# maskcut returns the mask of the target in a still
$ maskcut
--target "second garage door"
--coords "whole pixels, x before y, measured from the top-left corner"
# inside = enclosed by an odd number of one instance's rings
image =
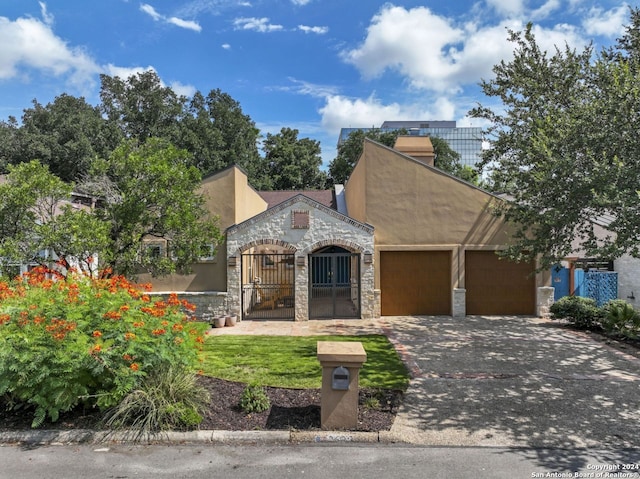
[[[466,314],[491,315],[500,315],[504,314],[519,315],[529,315],[535,313],[535,280],[533,263],[517,263],[500,258],[492,251],[467,251],[465,255]]]
[[[380,255],[380,271],[381,311],[382,315],[451,315],[451,253],[447,251],[382,251]]]

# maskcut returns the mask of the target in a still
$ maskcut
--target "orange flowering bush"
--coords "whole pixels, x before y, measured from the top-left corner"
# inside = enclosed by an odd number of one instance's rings
[[[40,425],[47,415],[55,422],[61,412],[72,409],[81,402],[104,409],[116,405],[149,374],[158,368],[175,367],[196,370],[205,325],[194,321],[188,314],[194,307],[173,295],[166,301],[155,301],[140,287],[119,276],[106,279],[93,279],[82,276],[58,278],[53,273],[37,268],[30,273],[9,283],[0,281],[0,397],[6,395],[16,404],[27,404],[35,407],[33,427]]]

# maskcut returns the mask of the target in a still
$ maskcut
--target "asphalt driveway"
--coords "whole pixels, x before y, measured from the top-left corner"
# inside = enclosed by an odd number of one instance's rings
[[[588,334],[559,328],[556,323],[536,318],[475,316],[462,319],[447,317],[404,317],[382,318],[382,326],[404,356],[414,375],[403,405],[390,434],[410,443],[429,445],[492,446],[538,448],[640,448],[640,360],[591,339]]]

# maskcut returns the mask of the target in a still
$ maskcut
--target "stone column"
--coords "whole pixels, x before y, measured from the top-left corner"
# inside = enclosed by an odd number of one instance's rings
[[[547,318],[551,316],[550,309],[551,306],[554,302],[554,298],[555,288],[553,287],[543,286],[545,287],[538,287],[537,290],[536,313],[537,317]]]
[[[466,288],[454,288],[453,293],[452,316],[457,319],[464,319],[466,315]]]

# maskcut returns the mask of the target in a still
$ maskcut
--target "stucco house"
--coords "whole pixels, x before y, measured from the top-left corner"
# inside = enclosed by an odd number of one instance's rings
[[[236,313],[243,319],[266,318],[301,320],[320,318],[370,318],[382,315],[450,315],[463,318],[466,314],[485,314],[535,315],[549,300],[549,274],[534,274],[535,264],[504,261],[494,254],[510,240],[509,226],[491,213],[492,205],[501,199],[435,168],[433,148],[428,137],[399,137],[394,149],[366,139],[362,153],[347,183],[325,192],[257,192],[249,185],[244,171],[234,166],[207,177],[201,187],[211,211],[219,216],[226,240],[207,258],[195,265],[192,273],[157,279],[141,278],[152,283],[155,292],[181,292],[205,309]]]

